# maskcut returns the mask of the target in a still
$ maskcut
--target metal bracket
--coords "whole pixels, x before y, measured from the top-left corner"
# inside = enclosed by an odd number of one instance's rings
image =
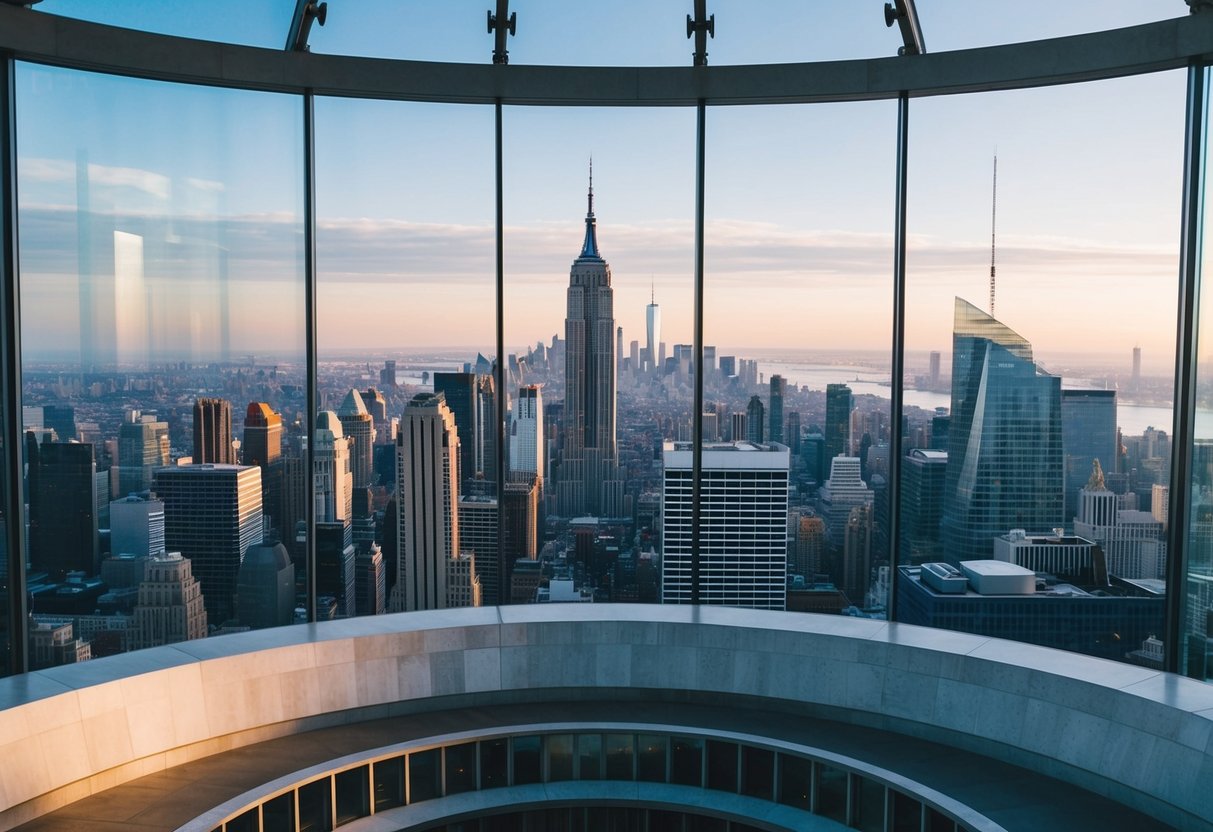
[[[487,31],[491,34],[496,33],[494,50],[492,60],[494,64],[509,64],[508,51],[506,47],[507,37],[516,34],[516,13],[509,13],[509,0],[497,0],[497,11],[495,15],[491,9],[487,11]]]
[[[895,2],[886,3],[884,7],[885,22],[887,27],[892,27],[895,22],[899,25],[904,44],[898,51],[898,55],[917,55],[926,54],[925,46],[914,0],[895,0]],[[1210,0],[1198,0],[1198,2],[1207,2]]]
[[[286,46],[286,51],[310,51],[308,41],[312,24],[316,22],[321,26],[325,25],[327,14],[327,2],[315,2],[315,0],[298,0]]]
[[[695,37],[695,51],[693,55],[693,66],[706,66],[708,62],[706,45],[708,36],[714,37],[714,14],[709,16],[706,12],[706,0],[695,0],[695,13],[694,17],[688,14],[686,21],[688,38]]]

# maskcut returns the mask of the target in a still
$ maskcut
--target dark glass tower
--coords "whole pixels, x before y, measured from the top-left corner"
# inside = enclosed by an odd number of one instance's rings
[[[90,576],[98,574],[99,552],[96,506],[96,471],[93,445],[77,443],[45,443],[39,446],[30,433],[26,441],[29,478],[29,549],[31,566],[35,571],[44,570],[57,579],[72,571],[81,571]]]
[[[585,235],[582,250],[572,265],[567,292],[565,390],[562,427],[563,451],[557,492],[559,513],[565,516],[592,514],[616,516],[622,513],[622,484],[618,465],[616,423],[615,325],[610,267],[598,251],[591,172]]]
[[[1038,533],[1061,525],[1063,516],[1063,481],[1060,378],[1046,374],[1036,366],[1028,340],[964,300],[956,298],[954,323],[951,420],[942,524],[942,538],[945,557],[952,562],[992,557],[993,538],[1016,528]]]
[[[837,456],[850,454],[850,420],[853,407],[853,398],[851,389],[846,384],[828,384],[826,390],[825,458],[822,467],[828,472],[831,460]]]
[[[1068,390],[1061,391],[1061,410],[1065,479],[1065,523],[1072,523],[1079,510],[1078,495],[1090,476],[1093,460],[1100,460],[1101,466],[1110,471],[1116,471],[1117,427],[1115,390]]]
[[[757,443],[764,443],[765,408],[759,396],[754,394],[747,405],[746,418],[746,440]]]
[[[781,375],[772,375],[770,381],[769,414],[769,427],[767,437],[769,442],[785,443],[784,434],[784,410],[783,406],[786,387],[786,380]]]

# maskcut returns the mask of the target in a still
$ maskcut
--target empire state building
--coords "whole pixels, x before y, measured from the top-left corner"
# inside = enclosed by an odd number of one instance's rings
[[[585,236],[581,252],[571,266],[565,326],[566,350],[565,397],[562,430],[563,448],[557,491],[559,513],[565,517],[581,515],[617,516],[623,512],[623,484],[619,469],[616,433],[616,358],[614,345],[615,325],[610,267],[599,253],[593,204],[592,171],[591,166]]]

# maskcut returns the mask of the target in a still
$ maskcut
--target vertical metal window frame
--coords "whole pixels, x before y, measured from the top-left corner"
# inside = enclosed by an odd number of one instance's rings
[[[0,320],[4,335],[0,340],[0,384],[3,388],[3,401],[0,412],[3,427],[2,446],[4,486],[5,544],[7,548],[8,612],[7,622],[9,647],[6,666],[0,666],[0,673],[23,673],[29,670],[28,650],[23,479],[23,450],[21,430],[21,392],[20,307],[17,224],[17,165],[15,95],[15,61],[9,52],[0,55],[3,68],[0,80],[0,236],[0,279],[3,289],[0,299]]]
[[[317,322],[316,306],[317,294],[316,233],[315,94],[310,89],[305,91],[302,99],[304,140],[304,233],[306,378],[306,396],[307,410],[305,426],[307,445],[305,456],[305,477],[307,501],[305,508],[306,524],[306,599],[307,623],[317,622],[317,574],[315,484],[315,430],[318,401],[317,383],[318,377]]]
[[[705,174],[706,100],[701,98],[697,101],[696,159],[694,299],[693,306],[693,346],[695,366],[692,423],[692,472],[691,553],[691,605],[699,604],[701,599],[701,531],[702,463],[704,388],[704,347],[703,342],[704,316]]]
[[[901,503],[901,471],[902,465],[906,280],[908,151],[909,94],[904,90],[898,97],[894,250],[892,340],[890,391],[891,402],[889,444],[889,477],[887,486],[889,503],[888,538],[889,580],[886,619],[896,621],[898,570],[900,559],[899,538]]]
[[[505,584],[505,577],[509,571],[505,566],[505,486],[508,476],[505,422],[508,396],[505,384],[504,309],[504,242],[503,163],[503,104],[500,97],[494,101],[495,123],[495,252],[496,268],[495,297],[496,358],[494,370],[496,388],[495,416],[497,491],[496,533],[497,547],[495,562],[489,566],[496,572],[497,606],[505,605],[509,589]],[[537,542],[542,540],[543,529],[536,528]],[[536,521],[543,512],[536,510]],[[544,438],[538,435],[537,442],[542,443]],[[542,479],[543,470],[536,473]],[[484,571],[477,566],[477,573]]]
[[[1206,63],[1195,59],[1189,66],[1186,105],[1185,141],[1182,195],[1177,337],[1172,458],[1167,542],[1165,647],[1164,668],[1167,672],[1188,673],[1183,646],[1188,556],[1186,542],[1192,515],[1193,487],[1191,474],[1195,433],[1195,407],[1197,387],[1197,358],[1204,207],[1205,163],[1209,110],[1209,95]]]

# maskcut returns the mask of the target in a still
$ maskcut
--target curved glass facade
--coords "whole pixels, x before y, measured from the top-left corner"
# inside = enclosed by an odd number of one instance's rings
[[[1198,283],[1200,261],[1175,257],[1201,219],[1179,211],[1186,189],[1200,193],[1204,144],[1183,163],[1184,73],[1159,71],[1044,88],[913,99],[775,105],[725,96],[693,106],[593,108],[594,94],[555,108],[448,101],[378,101],[129,78],[18,60],[14,64],[19,307],[7,319],[20,335],[20,458],[5,482],[25,509],[23,570],[11,570],[9,599],[25,597],[17,671],[219,632],[416,608],[551,601],[703,602],[845,614],[947,626],[1208,676],[1208,612],[1199,349],[1175,298]],[[1203,140],[1205,97],[1188,100],[1189,135]],[[1183,515],[1172,530],[1172,479],[1184,475]],[[1195,408],[1173,410],[1177,378]],[[666,96],[696,98],[693,83]]]

